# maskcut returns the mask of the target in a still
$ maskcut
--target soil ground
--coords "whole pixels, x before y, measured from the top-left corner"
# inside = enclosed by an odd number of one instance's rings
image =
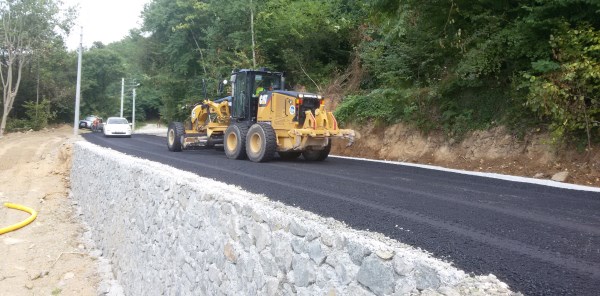
[[[98,273],[98,259],[91,255],[82,239],[84,228],[74,216],[74,209],[68,196],[72,143],[80,138],[72,135],[72,127],[64,126],[37,132],[11,133],[0,139],[0,202],[12,202],[30,207],[38,211],[38,218],[29,225],[15,231],[0,235],[0,295],[96,295],[101,278]],[[358,129],[358,139],[352,147],[346,147],[342,141],[335,141],[332,153],[353,156],[437,165],[452,168],[499,173],[530,177],[549,178],[557,172],[565,171],[569,173],[567,182],[584,185],[600,187],[600,147],[580,154],[572,150],[558,151],[551,145],[545,143],[546,136],[542,134],[530,134],[523,140],[517,140],[500,128],[490,131],[473,133],[460,143],[453,143],[435,135],[424,137],[401,125],[385,128],[366,126]],[[8,208],[0,208],[0,228],[25,220],[29,214]],[[157,129],[155,125],[147,125],[147,131],[164,133],[165,126]]]
[[[32,208],[38,212],[37,219],[30,224],[20,229],[0,235],[0,295],[97,295],[97,287],[99,282],[98,269],[95,258],[89,255],[85,245],[81,240],[83,229],[74,216],[73,208],[68,196],[71,150],[71,144],[77,137],[72,136],[73,128],[65,125],[61,127],[38,132],[16,133],[8,134],[0,140],[0,202],[11,202]],[[0,227],[6,227],[24,220],[29,217],[28,213],[1,206],[0,211]]]

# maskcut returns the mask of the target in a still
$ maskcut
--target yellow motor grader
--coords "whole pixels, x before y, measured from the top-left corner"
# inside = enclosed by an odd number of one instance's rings
[[[180,122],[171,122],[168,127],[167,138],[168,149],[175,152],[201,148],[223,148],[227,157],[233,159],[248,159],[254,162],[263,162],[271,160],[277,152],[282,159],[295,159],[301,155],[308,161],[321,161],[326,159],[330,153],[332,137],[339,137],[348,139],[351,146],[355,134],[353,130],[340,129],[333,113],[325,109],[325,101],[320,95],[309,93],[285,90],[285,80],[282,73],[270,71],[266,69],[254,70],[233,70],[230,81],[224,80],[219,87],[221,92],[224,85],[231,83],[231,96],[212,101],[208,99],[193,107],[189,121],[185,125]]]

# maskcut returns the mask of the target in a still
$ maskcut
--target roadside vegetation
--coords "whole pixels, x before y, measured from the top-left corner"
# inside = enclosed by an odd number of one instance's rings
[[[288,87],[326,94],[337,107],[338,120],[345,123],[375,122],[382,125],[404,122],[425,132],[442,131],[450,138],[459,139],[469,131],[505,125],[517,136],[534,127],[550,131],[554,141],[576,143],[582,148],[600,142],[600,2],[593,0],[514,1],[474,0],[423,1],[411,0],[230,0],[152,0],[142,13],[144,26],[118,42],[106,45],[98,43],[84,50],[81,115],[94,114],[105,117],[119,114],[121,77],[126,77],[125,114],[131,114],[131,85],[139,83],[136,101],[136,121],[181,119],[189,113],[182,106],[195,103],[204,97],[215,98],[219,79],[227,78],[233,68],[265,67],[286,72]],[[61,36],[56,36],[31,44],[21,52],[25,59],[19,71],[21,79],[12,107],[8,111],[8,128],[30,125],[39,128],[47,122],[72,122],[75,88],[76,52],[66,50]],[[4,90],[10,89],[7,83],[11,44],[6,37],[14,30],[0,26],[3,37],[0,46]],[[57,0],[9,0],[0,6],[0,18],[6,19],[12,5],[57,4]],[[43,14],[39,18],[61,23],[66,30],[70,29],[68,14]],[[45,120],[31,113],[33,109],[44,112]],[[36,107],[27,102],[47,105]]]

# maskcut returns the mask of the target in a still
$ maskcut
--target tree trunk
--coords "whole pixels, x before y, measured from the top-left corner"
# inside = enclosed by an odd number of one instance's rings
[[[8,115],[12,108],[13,99],[11,95],[12,93],[12,57],[10,57],[10,51],[9,53],[9,57],[7,60],[7,71],[6,79],[5,79],[0,66],[0,73],[2,77],[3,91],[3,107],[2,120],[0,124],[0,137],[4,136]]]
[[[252,48],[252,54],[253,64],[253,68],[256,69],[256,62],[255,41],[254,22],[254,10],[252,2],[252,0],[250,0],[250,4],[251,20],[251,28]]]
[[[6,70],[6,80],[4,80],[4,74],[0,75],[2,77],[3,91],[3,109],[2,120],[0,123],[0,137],[1,139],[4,135],[8,116],[11,110],[12,111],[15,98],[16,98],[20,83],[22,74],[22,69],[25,62],[24,57],[22,55],[15,57],[14,52],[9,51],[8,53],[9,55]],[[17,66],[17,81],[13,84],[13,66],[16,60]],[[0,74],[2,71],[1,66],[0,68]]]
[[[7,107],[5,104],[3,107],[3,112],[2,119],[0,125],[0,138],[2,138],[4,134],[6,124],[8,115]]]

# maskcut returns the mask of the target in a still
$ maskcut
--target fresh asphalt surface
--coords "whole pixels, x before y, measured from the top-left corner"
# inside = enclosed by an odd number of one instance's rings
[[[240,186],[250,192],[263,194],[274,200],[342,221],[354,228],[382,233],[401,242],[424,249],[466,271],[478,275],[491,273],[511,286],[512,290],[529,295],[598,295],[600,290],[600,193],[571,190],[393,164],[330,157],[322,162],[308,162],[300,158],[294,161],[284,161],[277,158],[269,163],[255,163],[248,161],[227,159],[223,151],[207,150],[168,152],[165,137],[137,134],[130,138],[104,138],[101,133],[83,135],[87,141],[134,156],[162,163],[209,178]]]

